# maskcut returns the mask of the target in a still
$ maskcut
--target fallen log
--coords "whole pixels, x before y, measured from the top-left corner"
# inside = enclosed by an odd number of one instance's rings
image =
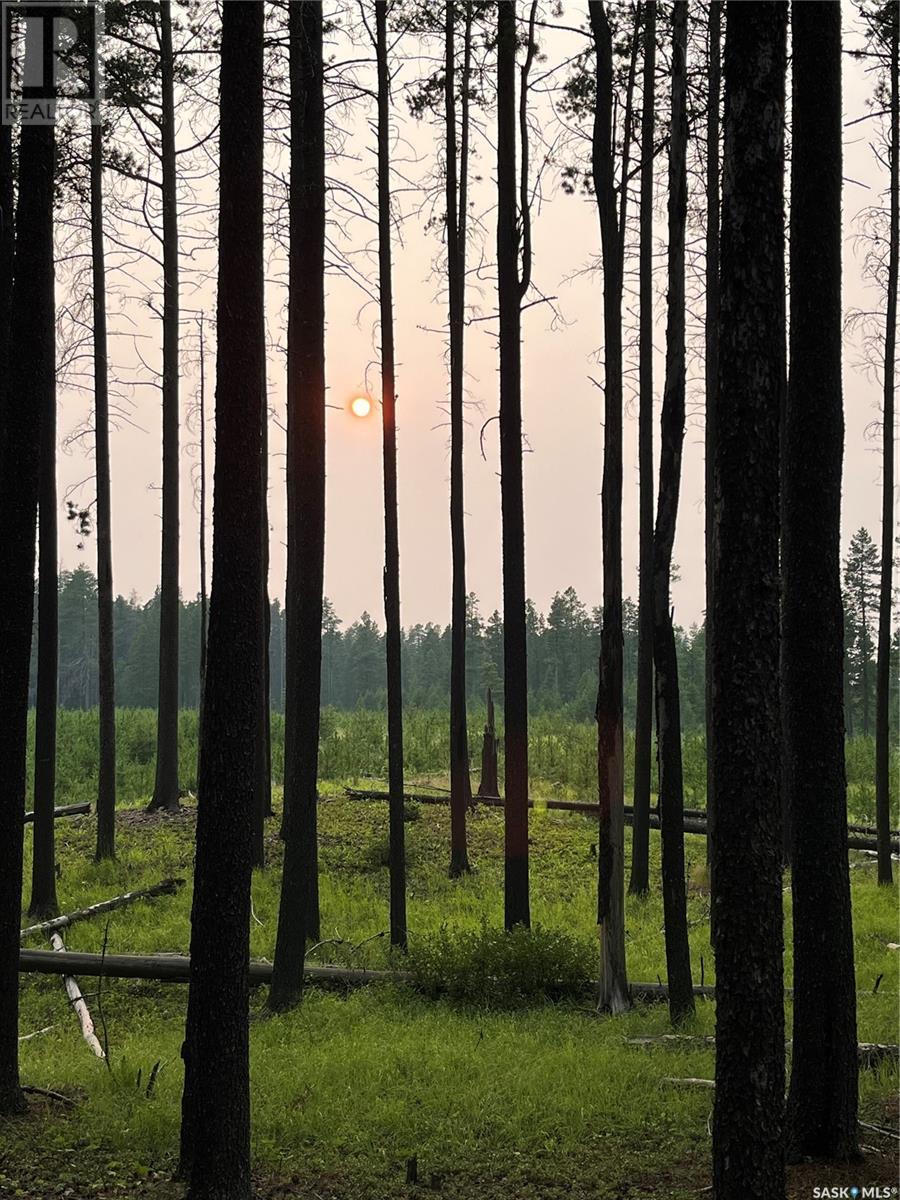
[[[96,1036],[92,1019],[86,1003],[76,980],[70,974],[64,974],[64,983],[72,1008],[79,1020],[82,1035],[95,1056],[102,1058],[106,1057],[104,1050]],[[54,954],[62,957],[68,954],[61,936],[53,931],[50,938]]]
[[[189,981],[190,959],[187,955],[161,953],[152,955],[106,954],[67,951],[63,954],[22,948],[19,953],[20,972],[55,974],[70,972],[85,976],[150,980],[165,983],[185,983]],[[322,986],[363,986],[375,983],[408,983],[412,981],[410,972],[320,965],[308,965],[304,973],[305,981]],[[635,982],[630,985],[631,998],[638,1002],[653,1002],[667,999],[668,991],[666,984]],[[252,960],[249,965],[249,980],[252,987],[271,983],[272,964]],[[694,986],[695,995],[706,998],[714,997],[714,986]]]
[[[54,809],[54,818],[64,817],[90,813],[91,809],[91,803],[80,803],[58,807]],[[35,815],[33,811],[26,811],[23,815],[23,823],[32,823]]]
[[[57,953],[22,948],[19,955],[20,971],[47,974],[76,973],[81,976],[149,980],[165,983],[185,983],[189,982],[190,960],[188,955],[162,953],[150,955],[105,954],[68,951]],[[306,981],[323,985],[356,986],[379,982],[402,982],[410,978],[407,973],[378,970],[345,968],[329,966],[306,966],[304,976]],[[250,961],[249,970],[251,986],[271,983],[272,965],[266,962]]]
[[[149,899],[157,896],[174,894],[184,883],[184,879],[167,879],[148,888],[126,893],[115,897],[52,919],[21,929],[20,934],[21,938],[35,934],[55,931],[69,926],[78,921],[86,920],[103,913],[124,907],[140,900]]]
[[[715,1047],[715,1037],[711,1035],[693,1035],[663,1034],[652,1036],[643,1036],[625,1039],[625,1045],[643,1047],[660,1045],[686,1049]],[[900,1059],[900,1046],[894,1044],[858,1043],[859,1064],[861,1068],[874,1068],[884,1061]],[[789,1039],[786,1043],[786,1052],[791,1049],[793,1042]]]
[[[48,1032],[56,1028],[55,1023],[24,1035],[19,1035],[18,1040],[20,1042],[31,1040]]]
[[[528,801],[529,808],[599,814],[599,805],[592,802],[549,799]],[[686,810],[683,825],[684,833],[707,837],[706,817],[702,810]],[[851,832],[848,837],[848,848],[855,850],[877,851],[877,842],[873,833],[871,837]],[[408,792],[404,794],[404,801],[427,804],[448,804],[447,795]],[[347,788],[346,793],[353,798],[369,800],[387,800],[389,793],[382,791]],[[503,798],[491,796],[480,796],[475,798],[478,803],[493,807],[503,807]],[[900,833],[893,831],[891,839],[892,853],[900,853]],[[660,820],[657,812],[651,811],[648,825],[653,829],[660,829]],[[625,805],[625,824],[630,826],[633,822],[633,806]]]

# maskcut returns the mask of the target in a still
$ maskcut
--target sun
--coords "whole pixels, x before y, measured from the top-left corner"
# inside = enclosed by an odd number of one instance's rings
[[[355,417],[364,418],[370,414],[371,408],[371,402],[369,398],[365,396],[358,396],[351,401],[350,410]]]

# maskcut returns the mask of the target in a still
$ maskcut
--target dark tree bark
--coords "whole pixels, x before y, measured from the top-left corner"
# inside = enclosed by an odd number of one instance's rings
[[[206,421],[206,385],[204,317],[202,312],[198,320],[200,385],[199,390],[199,464],[200,468],[199,491],[199,564],[200,586],[200,647],[197,758],[196,775],[198,782],[200,777],[202,753],[202,731],[206,666],[208,611],[206,524],[207,500]]]
[[[530,926],[528,842],[528,744],[526,614],[521,389],[521,302],[529,284],[531,253],[527,187],[527,146],[524,140],[527,73],[534,50],[532,13],[527,56],[523,69],[519,114],[522,166],[517,207],[516,136],[516,32],[517,2],[498,4],[497,69],[498,73],[497,246],[500,335],[500,428],[503,600],[505,766],[505,926],[508,931],[517,925]],[[520,245],[519,218],[522,222],[522,271],[519,266]]]
[[[91,224],[93,303],[93,334],[97,510],[96,525],[97,547],[99,743],[96,860],[115,858],[116,754],[114,639],[111,512],[107,334],[103,202],[102,126],[94,123],[91,127]]]
[[[4,832],[0,849],[0,1112],[9,1115],[24,1109],[18,1071],[18,968],[26,766],[28,683],[33,621],[35,542],[42,413],[46,407],[46,396],[54,391],[55,349],[53,202],[55,131],[52,126],[25,125],[20,136],[15,278],[11,313],[9,374],[0,383],[15,400],[5,411],[6,442],[0,468],[0,509],[3,513],[4,532],[0,542],[0,577],[4,582],[4,602],[0,607],[0,736],[0,818]]]
[[[464,348],[466,245],[468,193],[469,82],[471,54],[472,3],[465,3],[463,67],[461,82],[461,139],[457,174],[455,43],[455,0],[447,0],[445,11],[446,186],[450,356],[450,423],[451,427],[450,500],[451,550],[452,560],[450,715],[450,779],[451,851],[449,873],[452,879],[470,871],[466,832],[466,814],[471,801],[466,702],[466,567],[463,454],[464,428]]]
[[[679,685],[676,643],[670,600],[672,556],[679,500],[685,417],[686,362],[685,355],[685,233],[687,206],[687,0],[676,0],[673,13],[672,83],[668,189],[668,322],[666,338],[666,373],[662,411],[659,492],[653,547],[653,575],[654,661],[656,672],[656,698],[663,895],[670,1016],[675,1023],[694,1013],[694,1005],[688,937],[684,859],[684,808]]]
[[[0,463],[2,458],[6,434],[6,405],[8,358],[14,270],[15,236],[14,203],[14,174],[11,125],[3,124],[0,128],[0,380],[4,381],[0,386]]]
[[[843,610],[841,594],[840,519],[844,431],[841,372],[841,200],[842,178],[841,70],[841,16],[839,4],[795,2],[792,6],[792,132],[790,246],[791,279],[790,366],[782,472],[783,678],[786,783],[792,820],[792,866],[794,978],[792,1067],[787,1112],[787,1143],[790,1156],[847,1160],[857,1157],[858,1080],[855,982],[848,860],[843,704]],[[816,454],[810,454],[811,431],[815,431]]]
[[[262,506],[260,528],[262,567],[262,592],[260,610],[260,625],[256,638],[260,660],[260,676],[255,735],[257,766],[252,849],[254,868],[265,868],[265,821],[274,814],[271,801],[270,677],[269,651],[271,628],[271,612],[268,593],[269,550],[268,489],[268,408],[265,369],[265,341],[263,347],[264,366],[259,385],[260,417],[262,446],[260,461]]]
[[[495,728],[495,716],[493,699],[491,689],[487,690],[487,708],[486,723],[484,729],[481,762],[481,776],[477,795],[481,797],[490,796],[499,796],[498,761],[498,744]]]
[[[184,1048],[185,1083],[182,1107],[181,1172],[190,1179],[189,1200],[248,1200],[251,1195],[248,1002],[248,974],[252,835],[257,765],[254,739],[245,735],[256,721],[261,666],[257,633],[262,624],[262,491],[259,387],[264,367],[263,254],[263,5],[234,0],[223,7],[221,48],[219,266],[217,318],[218,335],[212,592],[202,736],[204,743],[199,784],[188,1009]]]
[[[55,855],[55,819],[57,711],[59,643],[58,612],[59,607],[56,454],[56,387],[54,378],[42,392],[41,441],[39,476],[37,658],[34,767],[34,810],[31,894],[28,913],[40,920],[57,914]]]
[[[160,71],[162,96],[161,153],[163,225],[163,252],[162,499],[162,527],[158,709],[157,718],[157,754],[154,792],[148,809],[177,809],[179,798],[178,757],[179,673],[179,289],[177,201],[177,170],[175,144],[174,63],[172,36],[171,0],[160,0]]]
[[[199,416],[200,436],[199,457],[200,469],[199,492],[199,563],[200,585],[200,683],[202,708],[202,692],[206,666],[206,650],[208,615],[207,561],[206,542],[207,469],[206,448],[206,389],[204,320],[202,313],[199,319],[200,390],[199,395]]]
[[[713,1182],[717,1200],[778,1200],[786,1194],[783,1145],[784,1045],[780,776],[779,631],[779,442],[783,389],[784,208],[783,204],[786,5],[744,2],[728,4],[725,52],[725,133],[721,252],[720,333],[715,456],[714,558],[713,733],[716,821],[713,849],[713,924],[716,965],[716,1081],[713,1124]]]
[[[656,24],[656,2],[649,0],[644,10],[643,47],[643,88],[641,122],[641,163],[639,277],[640,306],[639,353],[639,591],[636,699],[632,858],[629,892],[640,897],[649,892],[649,829],[653,711],[653,331],[653,226]]]
[[[622,564],[622,305],[624,206],[627,189],[622,189],[622,215],[617,214],[617,190],[615,182],[615,132],[613,110],[613,39],[603,0],[590,0],[589,12],[596,57],[596,97],[592,143],[592,173],[600,223],[604,298],[604,453],[601,498],[602,520],[603,610],[597,703],[599,800],[598,919],[600,930],[600,975],[599,1006],[616,1014],[629,1006],[625,954],[624,917],[624,802]]]
[[[321,3],[295,2],[290,5],[291,107],[290,271],[288,326],[288,534],[285,774],[286,843],[270,1005],[277,1010],[293,1006],[300,999],[306,939],[320,939],[317,838],[317,778],[321,683],[325,516],[325,136],[323,82],[323,20]]]
[[[893,563],[894,435],[898,286],[898,263],[900,259],[900,69],[898,65],[898,37],[900,33],[900,6],[895,0],[888,10],[890,17],[890,131],[889,236],[883,383],[883,453],[881,566],[876,684],[876,820],[878,831],[878,884],[890,885],[893,881],[890,841],[890,759],[891,733],[889,724],[892,574]]]
[[[390,943],[405,948],[407,943],[405,837],[403,814],[403,748],[399,544],[397,503],[396,402],[391,247],[390,174],[390,78],[387,57],[386,4],[376,4],[377,115],[378,171],[379,298],[380,306],[385,541],[384,596],[386,631],[389,803]]]
[[[711,863],[711,847],[714,834],[714,819],[712,649],[713,645],[714,471],[714,450],[716,438],[716,411],[715,407],[718,365],[719,311],[720,150],[721,48],[721,0],[710,0],[708,15],[708,92],[706,132],[705,331],[704,389],[705,395],[705,623],[705,720],[706,742],[706,808],[710,833],[707,843],[707,859]]]

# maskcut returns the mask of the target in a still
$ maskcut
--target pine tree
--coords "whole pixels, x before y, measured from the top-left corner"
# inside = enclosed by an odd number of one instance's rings
[[[221,54],[218,329],[212,586],[199,786],[191,941],[191,973],[184,1047],[185,1081],[182,1105],[181,1174],[190,1178],[189,1200],[250,1200],[250,1138],[248,980],[252,832],[257,776],[256,749],[252,738],[234,736],[234,730],[253,730],[258,704],[261,663],[257,633],[262,626],[263,567],[260,528],[262,509],[262,433],[259,399],[264,362],[263,239],[263,5],[233,0],[223,8]]]
[[[741,3],[728,5],[725,47],[725,102],[719,346],[715,457],[713,655],[713,759],[716,823],[712,851],[712,923],[716,968],[716,1052],[713,1124],[713,1183],[717,1200],[784,1200],[785,1188],[783,1132],[784,1040],[780,713],[779,452],[781,414],[784,402],[784,135],[787,8],[783,4]]]
[[[785,774],[792,828],[793,963],[794,973],[792,1067],[787,1112],[787,1142],[791,1156],[847,1160],[857,1157],[858,1078],[855,981],[848,863],[842,667],[843,618],[840,583],[840,508],[844,432],[841,374],[841,6],[825,2],[792,5],[793,82],[790,249],[791,272],[790,369],[782,474],[784,500],[782,541]],[[815,429],[816,455],[808,453],[811,429]]]

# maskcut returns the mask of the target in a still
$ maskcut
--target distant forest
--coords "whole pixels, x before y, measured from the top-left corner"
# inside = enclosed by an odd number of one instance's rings
[[[575,720],[591,719],[595,710],[601,610],[588,607],[571,587],[555,594],[545,614],[529,600],[527,610],[529,705],[534,712],[562,711]],[[853,536],[844,566],[846,728],[849,736],[874,733],[878,550],[865,528]],[[384,709],[386,702],[383,630],[368,612],[347,626],[326,597],[323,618],[322,706],[343,709]],[[59,575],[59,705],[65,708],[88,709],[98,705],[96,577],[84,567]],[[146,603],[120,596],[115,600],[115,658],[118,706],[129,708],[154,708],[158,693],[159,593]],[[451,627],[432,622],[405,627],[402,642],[404,703],[415,708],[446,708],[450,670]],[[503,705],[503,622],[499,611],[483,616],[474,593],[468,596],[467,651],[467,693],[470,701],[483,701],[488,686]],[[690,732],[704,727],[705,638],[703,625],[676,626],[683,728]],[[199,598],[180,605],[180,707],[197,708],[199,696],[201,605]],[[635,713],[638,625],[638,606],[630,597],[623,602],[625,723],[633,724]],[[274,711],[283,711],[285,611],[277,599],[271,604],[271,698]],[[37,658],[37,629],[35,625],[30,703],[34,704],[34,676]],[[900,637],[894,632],[892,678],[900,653]],[[896,711],[898,697],[894,688],[891,705]]]

